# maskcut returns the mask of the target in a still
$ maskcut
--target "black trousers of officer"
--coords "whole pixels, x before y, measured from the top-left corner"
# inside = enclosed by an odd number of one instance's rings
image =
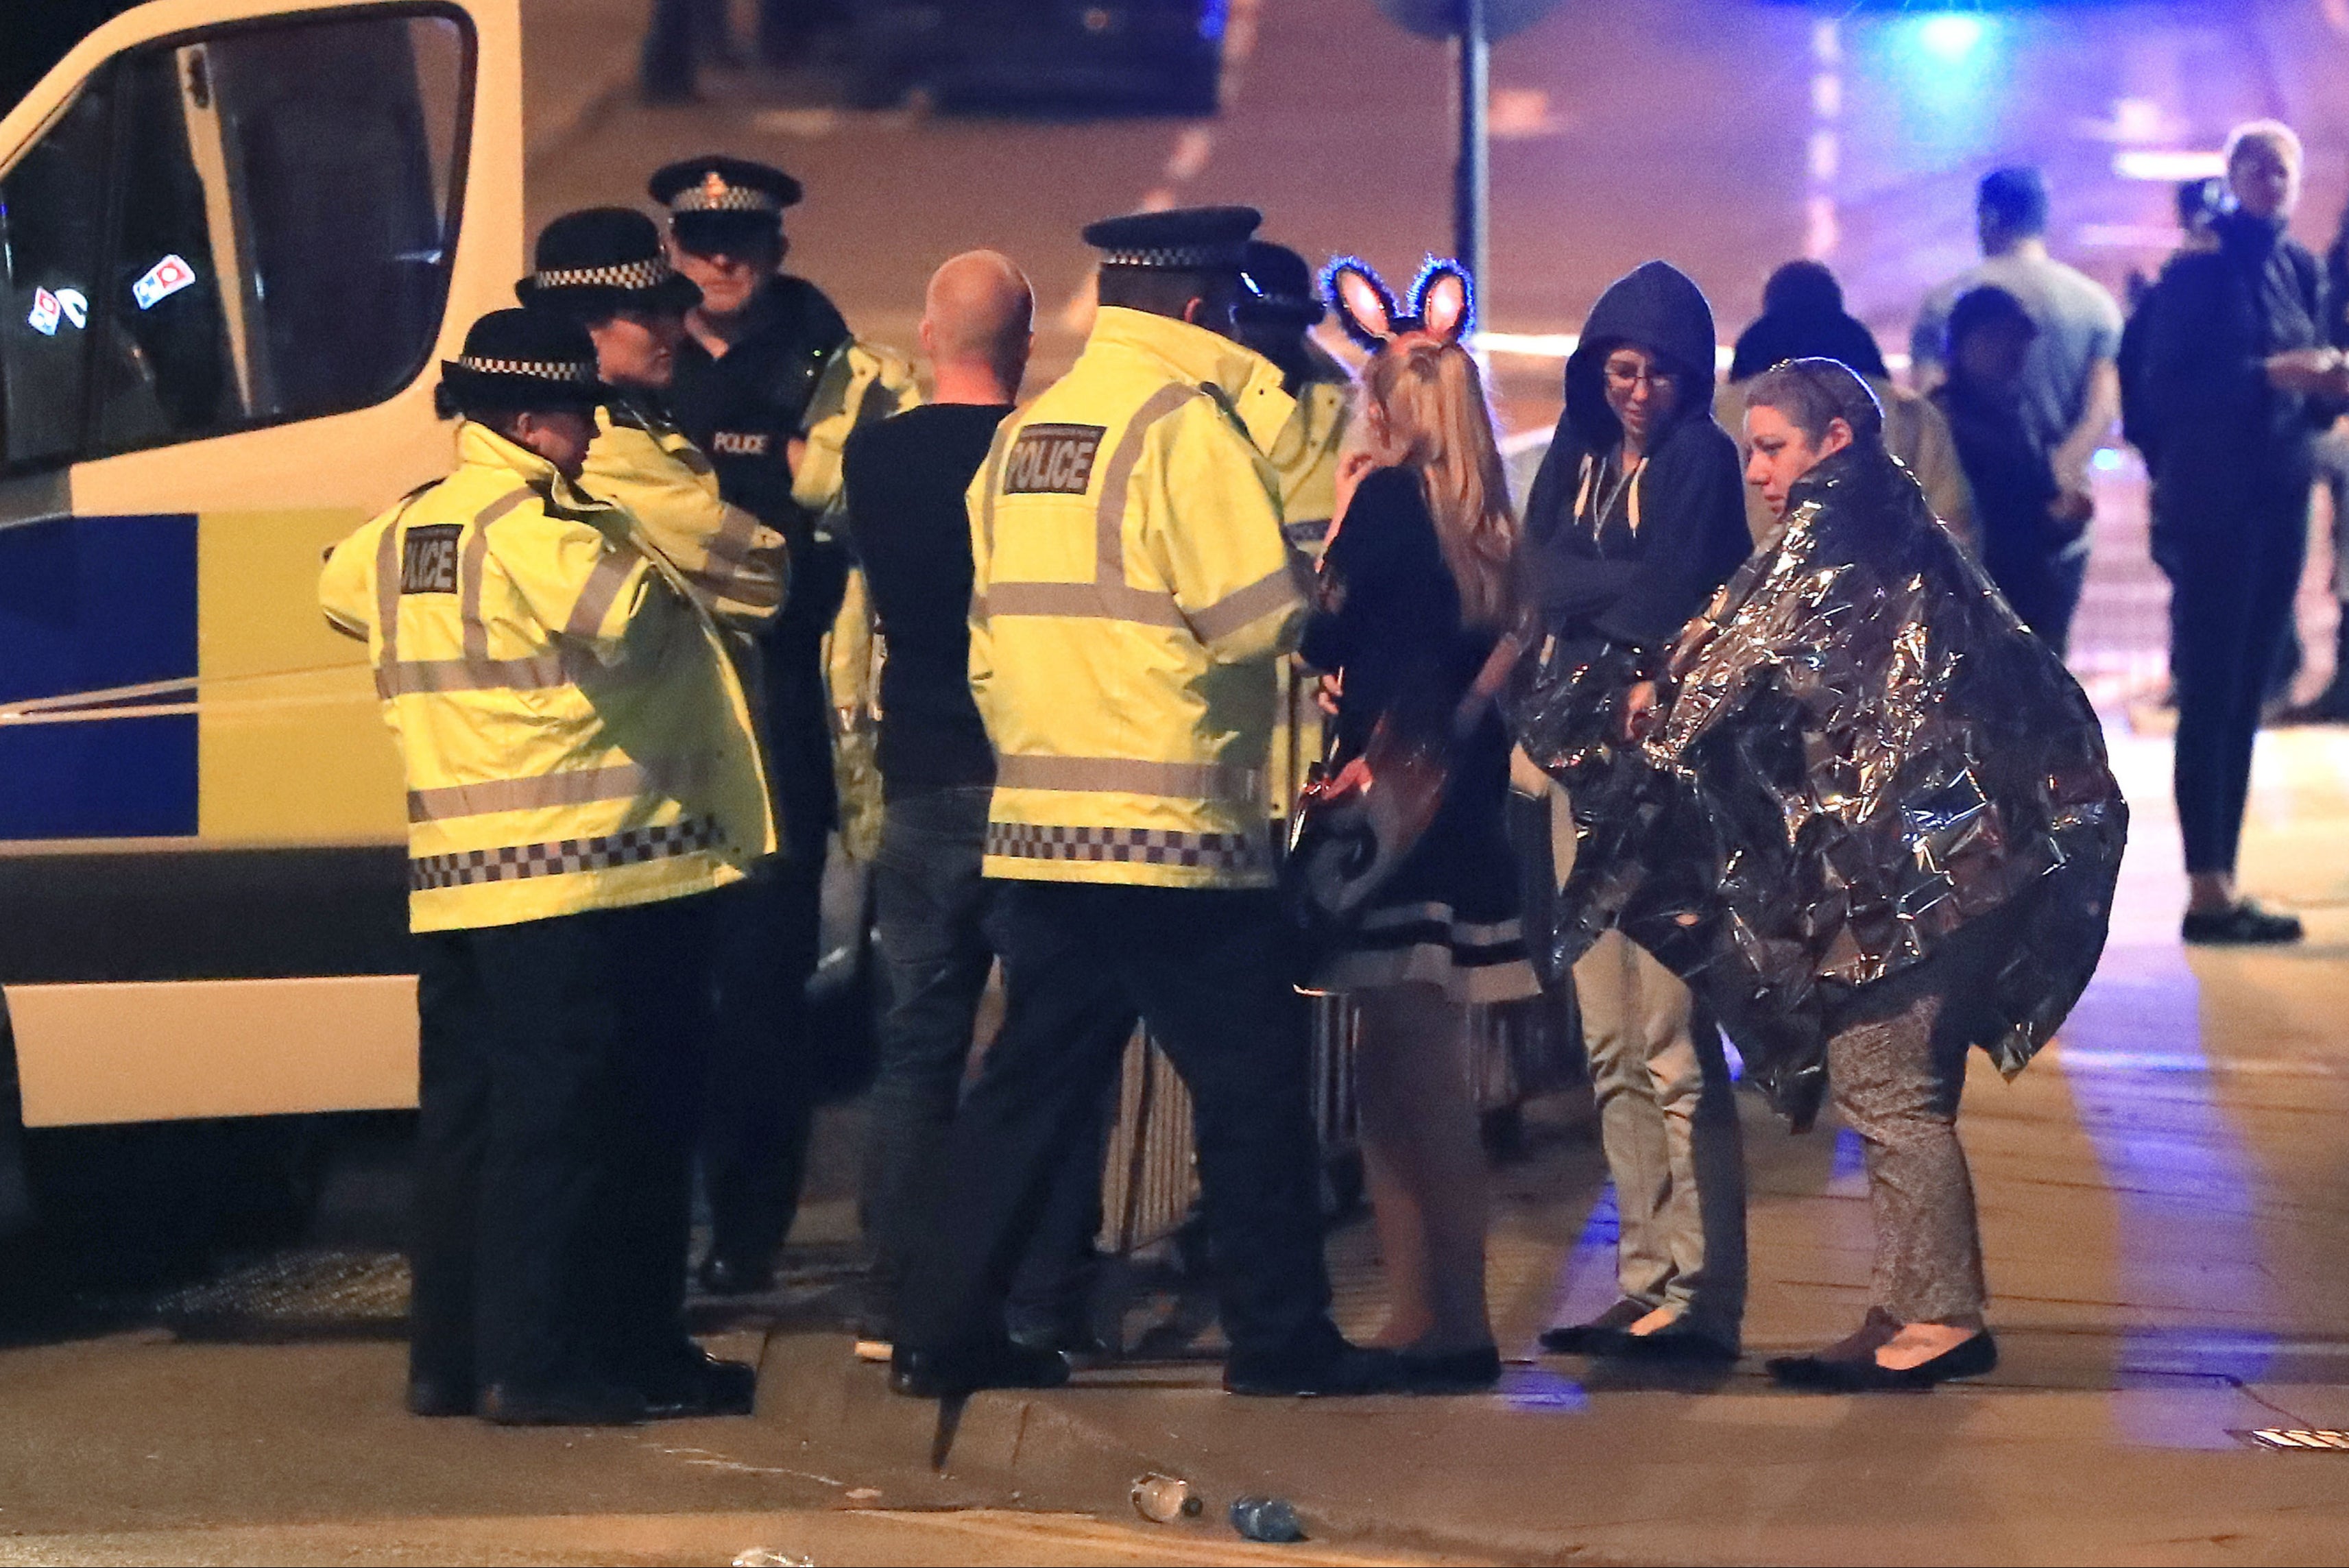
[[[533,1390],[588,1377],[627,1379],[637,1367],[658,1367],[687,1341],[681,1312],[690,1217],[690,1163],[709,1019],[708,927],[713,895],[423,936],[419,998],[421,1030],[420,1119],[412,1255],[411,1375],[454,1389],[499,1383]]]
[[[712,1216],[711,1252],[756,1277],[768,1268],[796,1219],[812,1125],[814,1073],[807,989],[819,960],[824,844],[794,841],[785,855],[763,862],[748,882],[722,894],[717,944],[718,1014],[709,1064],[707,1113],[700,1140],[704,1189]]]
[[[2292,632],[2292,605],[2304,558],[2310,487],[2304,471],[2263,486],[2248,481],[2222,515],[2177,516],[2154,552],[2172,583],[2172,668],[2178,709],[2173,785],[2189,872],[2231,872],[2236,865],[2257,733],[2284,641]]]
[[[949,1132],[947,1183],[933,1216],[932,1242],[914,1260],[904,1301],[903,1343],[916,1349],[949,1351],[1000,1340],[1005,1299],[1056,1186],[1053,1179],[1072,1143],[1091,1140],[1137,1018],[1146,1023],[1187,1084],[1195,1102],[1197,1154],[1224,1326],[1237,1358],[1313,1352],[1333,1336],[1318,1199],[1318,1142],[1309,1109],[1309,1053],[1276,896],[1268,892],[1202,891],[1070,882],[1003,882],[992,920],[1007,991],[1007,1016]]]

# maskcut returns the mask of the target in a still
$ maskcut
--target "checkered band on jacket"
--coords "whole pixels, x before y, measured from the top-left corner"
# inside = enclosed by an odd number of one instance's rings
[[[410,859],[409,889],[414,892],[607,869],[719,848],[726,838],[716,819],[706,817],[626,830],[608,836],[454,852]]]
[[[989,823],[986,854],[1016,859],[1109,861],[1237,871],[1262,870],[1270,863],[1266,835],[1002,822]]]

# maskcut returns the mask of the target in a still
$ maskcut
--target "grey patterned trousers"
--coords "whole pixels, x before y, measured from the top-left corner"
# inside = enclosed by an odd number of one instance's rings
[[[1929,961],[1920,971],[1859,992],[1828,1043],[1829,1069],[1836,1108],[1864,1145],[1874,1238],[1871,1304],[1900,1322],[1942,1322],[1984,1312],[1987,1301],[1975,1199],[1966,1156],[1954,1127],[1971,1043],[1949,1003],[1972,969]]]

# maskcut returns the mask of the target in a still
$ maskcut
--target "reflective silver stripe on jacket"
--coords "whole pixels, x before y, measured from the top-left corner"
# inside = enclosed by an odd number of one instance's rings
[[[408,791],[409,820],[412,822],[441,820],[507,811],[565,807],[635,798],[653,787],[653,778],[645,768],[632,762],[597,768],[565,770],[536,777],[501,779]]]
[[[1257,770],[1233,765],[1172,762],[1108,758],[1021,755],[999,758],[996,781],[1000,788],[1028,789],[1127,794],[1184,799],[1255,799],[1259,792],[1262,776]]]
[[[1106,620],[1173,628],[1189,628],[1171,593],[1133,587],[1125,579],[1123,527],[1126,506],[1133,475],[1151,428],[1204,393],[1184,383],[1171,383],[1147,399],[1126,428],[1103,472],[1096,510],[1096,572],[1092,583],[990,581],[983,602],[987,616],[1048,616]],[[999,433],[998,449],[990,459],[989,482],[982,499],[983,529],[991,558],[996,496],[1000,485],[1006,443]]]
[[[1305,601],[1305,592],[1299,581],[1299,558],[1295,556],[1280,569],[1191,615],[1190,624],[1202,641],[1212,642],[1237,633],[1266,616],[1285,611]]]
[[[1002,822],[989,822],[985,853],[1000,858],[1077,861],[1126,862],[1241,872],[1270,870],[1269,831],[1241,833],[1192,833],[1171,830]]]
[[[562,630],[567,635],[585,640],[596,638],[604,622],[636,567],[636,559],[616,547],[609,546],[590,574]]]
[[[481,601],[487,525],[514,510],[535,493],[525,486],[502,497],[477,514],[460,567],[460,605],[463,657],[447,660],[403,661],[398,658],[399,554],[404,523],[396,521],[380,537],[376,569],[378,619],[382,631],[382,645],[376,672],[376,687],[384,700],[408,695],[497,689],[543,689],[565,684],[571,679],[562,656],[551,654],[521,660],[493,661],[487,656],[487,634]]]
[[[414,857],[408,862],[410,892],[421,892],[551,875],[601,871],[716,849],[725,844],[725,833],[715,818],[702,817],[595,837]]]

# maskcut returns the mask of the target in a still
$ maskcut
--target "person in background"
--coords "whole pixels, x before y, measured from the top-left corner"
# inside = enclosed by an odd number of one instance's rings
[[[2121,407],[2116,362],[2123,323],[2118,305],[2102,284],[2052,257],[2048,246],[2049,198],[2043,175],[2033,167],[1992,170],[1978,186],[1976,218],[1983,260],[1928,294],[1911,334],[1912,383],[1926,394],[1947,374],[1948,315],[1960,294],[1984,284],[2001,287],[2022,302],[2041,331],[2028,358],[2020,392],[2025,422],[2035,442],[2049,452],[2060,488],[2067,494],[2090,496],[2089,460],[2109,437]]]
[[[859,1324],[859,1355],[885,1361],[896,1336],[899,1295],[929,1207],[947,1181],[943,1152],[971,1050],[978,1005],[995,957],[983,926],[991,903],[981,871],[995,761],[968,681],[971,536],[965,496],[1019,396],[1032,340],[1033,291],[1008,257],[980,250],[949,259],[929,281],[919,339],[933,370],[934,401],[856,431],[844,459],[850,537],[867,573],[885,645],[878,758],[886,803],[874,877],[875,916],[886,992],[878,1069],[869,1102],[862,1208],[872,1258]],[[1015,1338],[1050,1350],[1082,1354],[1096,1349],[1087,1312],[1099,1211],[1102,1135],[1070,1140],[1039,1232],[1012,1293]]]
[[[636,545],[636,520],[577,489],[605,398],[594,341],[577,323],[539,310],[502,310],[476,321],[440,383],[442,406],[461,416],[455,472],[411,495],[334,548],[317,590],[330,625],[367,643],[409,789],[410,923],[419,938],[420,1115],[409,1404],[415,1414],[515,1424],[599,1424],[750,1411],[753,1368],[711,1359],[688,1337],[681,1311],[690,1222],[690,1161],[708,1022],[712,892],[736,884],[777,840],[750,708],[720,632],[676,569]]]
[[[1411,1374],[1429,1390],[1487,1387],[1501,1372],[1485,1291],[1487,1199],[1476,1109],[1470,1096],[1469,1006],[1526,999],[1538,993],[1519,928],[1516,872],[1504,822],[1511,742],[1479,679],[1515,620],[1509,573],[1517,533],[1479,368],[1459,340],[1468,325],[1468,282],[1457,271],[1431,273],[1419,321],[1396,321],[1382,287],[1350,262],[1336,273],[1338,305],[1362,340],[1379,345],[1364,375],[1366,445],[1340,473],[1340,516],[1320,565],[1322,609],[1308,625],[1299,651],[1307,665],[1337,676],[1338,787],[1368,775],[1374,733],[1381,725],[1444,756],[1448,769],[1432,820],[1311,979],[1311,991],[1349,996],[1358,1011],[1356,1083],[1364,1162],[1391,1306],[1381,1342],[1399,1349]]]
[[[1764,285],[1763,312],[1737,339],[1725,385],[1716,401],[1716,418],[1734,435],[1743,429],[1744,386],[1764,370],[1789,359],[1823,356],[1847,365],[1866,380],[1884,408],[1887,447],[1917,478],[1938,518],[1962,540],[1971,542],[1975,535],[1974,504],[1946,421],[1939,408],[1926,397],[1893,383],[1873,334],[1846,310],[1840,283],[1824,263],[1805,259],[1787,263],[1774,272]],[[1752,536],[1759,541],[1775,522],[1756,493],[1747,489],[1747,519]]]
[[[2039,330],[2022,303],[2002,288],[1985,284],[1961,296],[1949,315],[1948,373],[1931,397],[1949,422],[1976,502],[1980,560],[2019,618],[2063,656],[2085,580],[2089,504],[2084,496],[2059,490],[2048,453],[2035,442],[2021,410],[2021,386],[2029,350]]]
[[[2215,221],[2216,249],[2173,257],[2153,295],[2144,383],[2155,429],[2154,556],[2170,576],[2178,720],[2174,748],[2175,790],[2190,891],[2181,933],[2189,944],[2271,944],[2299,941],[2303,930],[2297,917],[2267,911],[2240,893],[2235,873],[2255,739],[2303,562],[2316,432],[2332,425],[2349,396],[2349,368],[2332,343],[2320,263],[2286,232],[2300,194],[2302,149],[2292,129],[2275,121],[2239,127],[2227,143],[2227,174],[2235,209]]]
[[[1004,971],[1006,1019],[952,1125],[942,1198],[905,1291],[891,1387],[909,1397],[952,1398],[985,1387],[1053,1387],[1070,1376],[1066,1356],[1009,1339],[1003,1310],[1013,1275],[1040,1225],[1050,1175],[1093,1130],[1139,1019],[1188,1085],[1233,1393],[1361,1395],[1404,1386],[1395,1357],[1350,1345],[1330,1320],[1307,1048],[1276,880],[1264,782],[1277,671],[1307,618],[1300,578],[1281,534],[1278,477],[1263,453],[1294,412],[1277,366],[1228,336],[1254,209],[1214,208],[1128,215],[1084,231],[1102,255],[1098,311],[1083,352],[1068,376],[1006,422],[972,492],[971,680],[998,762],[983,869],[1000,882],[994,926]]]
[[[723,497],[784,537],[793,567],[784,608],[759,636],[759,703],[786,841],[783,857],[761,870],[721,929],[719,1018],[701,1162],[713,1233],[698,1274],[704,1289],[727,1295],[764,1289],[796,1213],[814,1104],[825,1076],[826,1042],[813,1032],[806,992],[818,963],[827,836],[842,819],[834,771],[835,696],[825,668],[825,644],[851,595],[851,560],[834,528],[840,503],[840,452],[850,430],[916,402],[911,366],[856,339],[820,288],[779,271],[788,252],[781,214],[802,194],[796,180],[767,165],[711,155],[667,165],[650,177],[648,193],[667,209],[673,263],[702,292],[678,347],[669,399],[673,418],[714,466]],[[862,634],[862,613],[846,614]]]
[[[1667,263],[1651,261],[1611,284],[1594,305],[1565,371],[1565,408],[1533,488],[1517,558],[1517,601],[1537,622],[1537,686],[1571,686],[1570,707],[1612,732],[1654,699],[1653,676],[1667,647],[1750,552],[1737,444],[1713,418],[1715,334],[1712,309],[1694,282]],[[1607,931],[1575,965],[1573,975],[1620,1224],[1617,1267],[1622,1297],[1591,1323],[1551,1328],[1542,1342],[1551,1351],[1734,1359],[1741,1333],[1744,1278],[1743,1147],[1719,1030],[1694,1013],[1689,986],[1622,934]],[[1568,799],[1551,786],[1553,845],[1573,841]]]
[[[2333,672],[2325,688],[2307,704],[2282,716],[2285,722],[2349,723],[2349,433],[2337,421],[2317,436],[2312,453],[2315,472],[2330,500],[2333,565],[2332,588],[2337,609]],[[2325,259],[2328,341],[2338,347],[2349,347],[2349,208],[2345,208]]]

